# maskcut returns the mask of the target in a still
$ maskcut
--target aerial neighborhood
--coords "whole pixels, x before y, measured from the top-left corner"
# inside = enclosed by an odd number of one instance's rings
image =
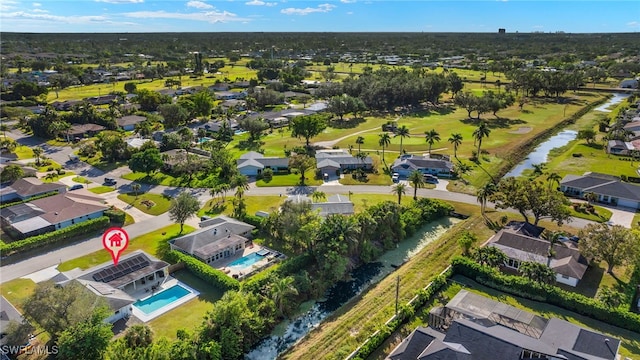
[[[95,33],[33,34],[3,32],[0,137],[0,359],[469,359],[640,359],[640,42],[636,33],[581,34],[547,33],[513,33],[497,27],[493,33]],[[323,4],[309,13],[331,12],[332,4]],[[212,5],[199,1],[187,6],[205,9]]]

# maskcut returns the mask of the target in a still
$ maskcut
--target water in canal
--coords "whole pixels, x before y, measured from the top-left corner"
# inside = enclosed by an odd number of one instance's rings
[[[521,162],[505,175],[505,177],[520,177],[525,170],[532,169],[534,164],[539,164],[547,162],[548,154],[552,149],[563,146],[576,138],[578,132],[571,130],[563,130],[540,144],[530,153],[526,159]],[[611,107],[621,102],[629,96],[629,94],[616,93],[613,97],[600,106],[594,109],[603,112],[610,112]]]
[[[273,334],[264,340],[252,351],[244,356],[246,360],[265,360],[274,359],[314,328],[324,319],[337,309],[369,286],[376,283],[395,270],[394,265],[399,265],[408,260],[428,244],[438,238],[453,225],[460,220],[453,218],[444,218],[424,226],[413,236],[399,243],[397,248],[389,251],[382,255],[376,262],[362,265],[351,272],[351,279],[347,281],[341,281],[329,289],[325,295],[326,301],[315,303],[309,311],[291,320],[279,334]]]

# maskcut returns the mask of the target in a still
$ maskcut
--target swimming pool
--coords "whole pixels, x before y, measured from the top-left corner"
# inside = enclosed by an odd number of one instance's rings
[[[264,259],[264,256],[260,255],[257,253],[253,253],[235,260],[228,265],[228,267],[239,269],[241,269],[249,267],[253,265],[263,259]]]
[[[179,285],[175,285],[150,297],[143,300],[139,300],[133,304],[137,308],[141,310],[144,314],[149,314],[170,304],[190,294],[191,292],[183,287]]]
[[[204,137],[199,139],[198,143],[202,144],[203,143],[213,140],[213,139],[208,137]]]

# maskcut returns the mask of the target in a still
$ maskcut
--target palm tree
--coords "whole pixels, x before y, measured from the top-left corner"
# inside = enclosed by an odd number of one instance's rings
[[[358,153],[362,152],[361,151],[361,145],[364,144],[364,137],[360,136],[358,136],[355,142],[358,146]]]
[[[402,155],[403,151],[403,138],[408,137],[410,137],[410,132],[409,128],[406,127],[406,125],[402,125],[401,127],[397,128],[396,133],[394,137],[400,137],[400,155]]]
[[[249,185],[247,176],[241,175],[235,175],[231,180],[231,186],[232,188],[236,188],[236,192],[235,196],[239,199],[243,197],[245,191],[249,189]]]
[[[473,132],[474,141],[477,143],[477,154],[478,160],[480,159],[482,139],[486,136],[488,138],[491,131],[484,121],[483,123],[483,120]]]
[[[479,189],[478,188],[477,195],[477,201],[480,203],[481,207],[481,213],[483,217],[485,217],[486,205],[488,199],[491,195],[495,193],[496,189],[496,187],[494,183],[493,182],[489,182]]]
[[[414,200],[417,200],[417,192],[418,188],[420,188],[424,187],[424,179],[422,173],[421,174],[418,170],[414,171],[409,175],[408,180],[412,185],[414,189],[414,197],[413,195]]]
[[[448,140],[454,147],[454,157],[457,158],[457,152],[458,148],[461,144],[463,139],[462,135],[459,133],[452,133],[449,139]]]
[[[391,139],[389,134],[385,132],[386,133],[379,134],[379,144],[382,148],[382,159],[384,163],[385,161],[385,147],[389,146]]]
[[[429,149],[428,150],[429,156],[431,155],[431,151],[432,147],[433,144],[440,141],[441,139],[439,134],[435,129],[431,129],[431,130],[425,132],[425,135],[426,141],[429,145]]]
[[[588,204],[592,206],[592,202],[594,202],[598,200],[598,196],[596,193],[592,192],[587,192],[589,193],[584,194],[584,199],[587,200]]]
[[[279,279],[271,283],[270,291],[272,300],[273,300],[281,315],[285,314],[284,313],[284,306],[288,297],[293,295],[297,295],[298,291],[294,285],[294,278],[291,276]]]
[[[396,194],[398,197],[398,204],[401,204],[401,201],[402,195],[406,194],[406,185],[402,183],[399,183],[392,187],[392,193]]]
[[[549,182],[549,186],[550,190],[552,188],[554,183],[560,184],[559,183],[562,178],[558,173],[552,172],[547,174],[547,179]]]
[[[321,191],[315,190],[311,195],[311,196],[314,201],[315,202],[319,202],[320,200],[324,200],[326,199],[326,195],[325,193]]]
[[[137,199],[138,195],[139,190],[140,192],[141,186],[141,185],[137,183],[132,183],[131,185],[131,189],[134,191],[136,199]]]
[[[44,151],[41,147],[34,147],[32,150],[36,159],[36,165],[39,165],[40,163],[40,158]]]
[[[4,132],[3,133],[3,137],[6,138],[6,131],[10,130],[9,129],[8,125],[4,124],[0,124],[0,131]]]
[[[534,177],[543,175],[546,165],[545,163],[541,163],[539,164],[533,164],[531,165],[533,169],[532,176]]]
[[[57,175],[55,172],[50,172],[52,173],[47,173],[44,178],[44,179],[52,182],[56,179]]]

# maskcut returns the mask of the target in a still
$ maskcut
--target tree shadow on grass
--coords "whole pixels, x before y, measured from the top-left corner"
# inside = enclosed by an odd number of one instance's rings
[[[241,140],[235,147],[241,150],[256,151],[260,150],[261,146],[265,144],[263,143],[265,142],[259,141]]]
[[[477,126],[481,121],[485,123],[488,127],[492,129],[499,128],[509,128],[513,126],[518,125],[526,124],[527,121],[520,119],[512,119],[506,118],[498,117],[493,119],[489,118],[487,119],[467,118],[459,121],[467,125],[472,125]]]
[[[328,122],[329,126],[333,128],[340,129],[347,129],[356,128],[359,124],[363,123],[367,120],[363,118],[352,118],[347,120],[348,119],[341,120],[337,119],[333,119]]]

